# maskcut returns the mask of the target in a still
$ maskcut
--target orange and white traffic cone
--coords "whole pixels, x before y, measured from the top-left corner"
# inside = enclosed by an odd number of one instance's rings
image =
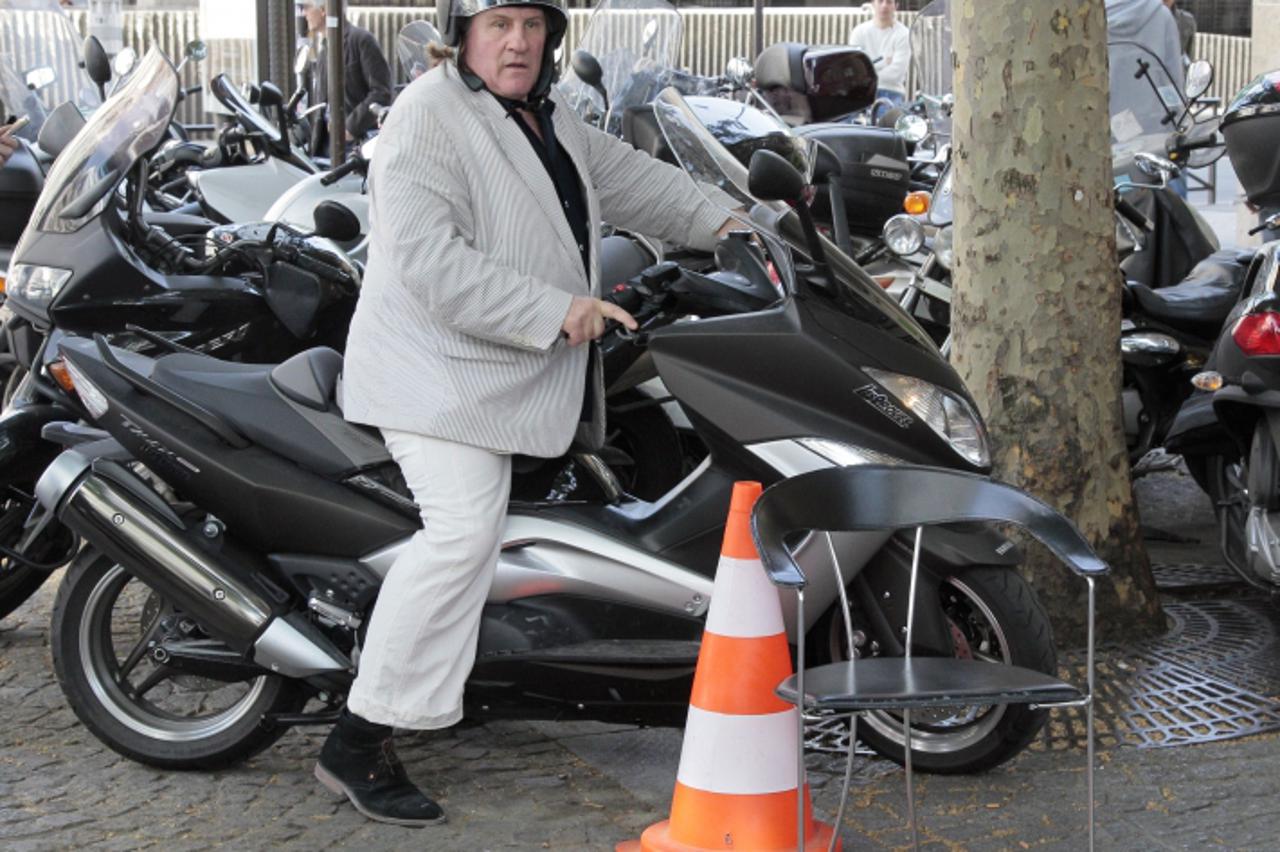
[[[707,850],[778,852],[797,849],[797,788],[804,783],[805,811],[805,852],[827,849],[833,828],[812,818],[807,784],[798,775],[797,709],[776,696],[775,687],[793,672],[778,593],[766,576],[750,533],[750,511],[762,491],[760,483],[740,482],[735,485],[707,621],[698,658],[670,819],[650,826],[639,839],[618,844],[616,852],[700,852]]]

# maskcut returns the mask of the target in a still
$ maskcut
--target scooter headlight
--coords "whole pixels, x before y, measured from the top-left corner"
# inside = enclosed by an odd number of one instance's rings
[[[933,431],[941,437],[964,459],[975,466],[984,468],[990,466],[990,451],[985,428],[980,417],[966,399],[918,378],[864,367],[866,374],[896,397],[908,410],[930,426]]]
[[[923,247],[925,239],[923,227],[919,222],[910,216],[903,214],[892,216],[883,226],[883,239],[890,250],[895,254],[901,257],[906,257],[915,253]]]
[[[16,263],[10,267],[5,286],[7,296],[30,308],[47,313],[49,306],[72,276],[72,271],[48,266]]]

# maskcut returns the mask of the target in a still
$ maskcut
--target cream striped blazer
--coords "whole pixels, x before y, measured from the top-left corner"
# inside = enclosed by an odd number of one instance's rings
[[[568,346],[559,332],[573,295],[599,294],[599,235],[593,225],[589,279],[551,179],[520,128],[489,93],[469,90],[448,61],[408,86],[397,100],[382,131],[370,174],[371,236],[368,265],[348,341],[341,395],[347,420],[456,441],[496,451],[551,457],[566,452],[582,407],[588,348]],[[684,173],[584,124],[555,94],[557,105],[553,118],[558,141],[582,177],[591,223],[605,221],[675,243],[710,250],[727,213],[701,196]]]

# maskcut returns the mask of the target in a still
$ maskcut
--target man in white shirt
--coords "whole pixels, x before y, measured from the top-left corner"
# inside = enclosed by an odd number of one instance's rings
[[[873,18],[853,28],[850,37],[849,45],[861,49],[873,60],[878,76],[877,97],[885,99],[895,104],[901,103],[905,98],[911,53],[910,32],[906,26],[896,20],[896,0],[872,0],[868,5],[872,8]]]

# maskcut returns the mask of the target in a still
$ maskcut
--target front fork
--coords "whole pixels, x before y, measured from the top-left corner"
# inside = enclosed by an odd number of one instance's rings
[[[962,530],[943,526],[927,528],[923,535],[913,635],[913,654],[952,656],[956,649],[951,624],[941,605],[941,588],[948,578],[975,566],[997,566],[1014,570],[1021,561],[1020,551],[1013,543],[986,525],[972,525]],[[878,652],[883,655],[903,656],[907,621],[914,530],[895,534],[855,578],[849,588],[850,602],[864,616],[868,647],[865,653]]]

